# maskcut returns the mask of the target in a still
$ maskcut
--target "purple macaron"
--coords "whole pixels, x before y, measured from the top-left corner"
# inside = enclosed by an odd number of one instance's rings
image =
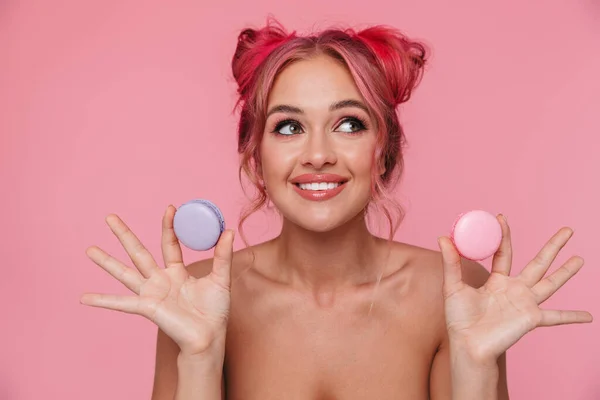
[[[174,217],[174,228],[175,234],[180,242],[185,246],[193,250],[200,251],[209,250],[215,246],[220,236],[225,229],[225,222],[222,214],[218,207],[213,203],[204,199],[195,199],[185,203],[178,208]]]

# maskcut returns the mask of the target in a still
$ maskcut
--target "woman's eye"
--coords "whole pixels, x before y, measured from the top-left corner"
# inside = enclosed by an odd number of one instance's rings
[[[347,119],[339,126],[341,127],[345,126],[350,130],[346,132],[348,133],[355,133],[361,131],[365,129],[365,126],[359,120],[353,119]]]
[[[302,133],[302,129],[299,123],[292,121],[286,120],[288,121],[283,121],[276,125],[274,132],[278,134],[287,136]],[[366,129],[365,124],[360,120],[356,118],[347,118],[337,127],[345,133],[357,133]]]
[[[299,125],[297,123],[291,122],[286,122],[288,123],[283,123],[279,124],[276,128],[276,132],[283,135],[291,135],[300,133],[301,129]]]

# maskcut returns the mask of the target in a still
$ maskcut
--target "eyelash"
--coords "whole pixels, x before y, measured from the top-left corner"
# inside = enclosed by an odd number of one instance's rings
[[[363,131],[368,129],[368,125],[364,119],[360,117],[356,116],[347,116],[342,119],[340,125],[347,122],[353,122],[358,123],[359,127],[357,131],[349,133],[343,132],[350,135],[355,135],[359,134]],[[275,123],[275,127],[272,133],[282,136],[291,136],[295,134],[283,134],[279,133],[279,130],[289,124],[294,123],[300,126],[302,125],[296,120],[287,118],[283,118]]]

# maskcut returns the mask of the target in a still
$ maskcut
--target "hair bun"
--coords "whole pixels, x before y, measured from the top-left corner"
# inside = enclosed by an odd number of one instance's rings
[[[392,100],[395,105],[408,101],[414,88],[418,85],[423,75],[428,51],[422,43],[410,40],[396,28],[379,25],[359,31],[356,35],[374,54],[389,83],[392,93]]]
[[[256,70],[262,62],[271,52],[283,42],[291,37],[295,36],[295,32],[288,33],[279,22],[272,18],[268,18],[266,26],[260,29],[247,28],[240,32],[238,36],[237,46],[232,59],[232,69],[233,75],[238,85],[238,92],[243,98],[249,83],[254,75]]]

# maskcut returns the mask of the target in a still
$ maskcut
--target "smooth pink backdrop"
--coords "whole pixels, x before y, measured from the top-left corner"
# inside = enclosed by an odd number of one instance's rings
[[[600,324],[598,233],[600,119],[600,4],[596,1],[404,1],[219,1],[0,1],[0,164],[2,225],[0,295],[0,399],[146,399],[150,397],[154,364],[155,326],[140,317],[81,306],[77,300],[82,292],[128,293],[126,289],[84,256],[85,248],[94,243],[122,258],[125,254],[102,220],[109,212],[119,213],[158,258],[161,217],[165,207],[197,197],[211,198],[222,208],[229,226],[234,227],[244,199],[237,180],[236,119],[230,112],[236,95],[229,64],[239,30],[249,23],[259,27],[270,12],[290,28],[303,32],[343,22],[355,26],[382,23],[397,26],[413,37],[425,40],[434,49],[429,68],[412,101],[402,109],[409,146],[406,155],[406,175],[397,195],[409,213],[396,239],[432,248],[459,212],[476,207],[506,214],[512,227],[515,252],[513,272],[517,273],[555,231],[566,224],[576,231],[554,268],[574,253],[587,259],[584,269],[543,306],[550,308],[587,309],[597,317],[593,324],[537,329],[508,351],[508,377],[512,399],[581,400],[600,399]],[[251,242],[267,239],[277,231],[278,219],[260,212],[248,225]],[[187,261],[211,255],[186,251]]]

